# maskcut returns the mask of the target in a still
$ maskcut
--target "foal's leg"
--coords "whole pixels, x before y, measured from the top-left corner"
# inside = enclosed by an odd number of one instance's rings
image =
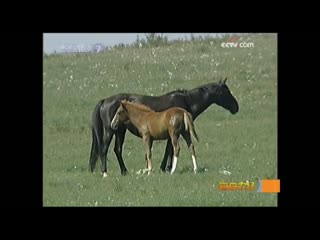
[[[101,148],[100,153],[101,163],[102,161],[101,170],[104,178],[105,177],[107,176],[107,165],[106,160],[109,147],[111,141],[114,134],[113,129],[112,131],[111,127],[106,127],[105,129],[105,133],[106,137],[104,143],[103,141],[103,146]]]
[[[152,168],[151,158],[152,156],[151,150],[153,142],[150,136],[143,136],[143,139],[145,147],[146,154],[147,160],[147,162],[146,166],[147,164],[148,175],[150,175]]]
[[[128,172],[123,160],[122,155],[122,149],[126,132],[126,127],[124,126],[120,126],[122,127],[119,127],[116,133],[115,132],[116,137],[114,149],[114,151],[116,155],[121,171],[121,175],[126,175],[127,173]]]
[[[145,169],[148,169],[148,160],[147,153],[145,153],[145,162],[146,166],[145,164]]]
[[[171,175],[175,171],[180,150],[179,142],[178,141],[179,135],[178,135],[174,133],[172,134],[170,134],[171,139],[173,147],[174,156],[173,157],[173,163],[171,171]]]
[[[147,170],[148,172],[148,163],[147,150],[145,150],[145,167],[146,168],[142,169],[142,174],[144,174]],[[140,173],[140,170],[139,171]]]
[[[148,165],[149,167],[149,163],[147,151],[146,149],[145,158],[145,165],[146,163],[145,168],[143,171],[144,174],[146,171],[149,171]],[[149,158],[151,162],[151,160],[152,152],[151,152],[153,141],[151,141],[150,146],[150,157]]]
[[[192,144],[190,133],[186,131],[184,131],[181,133],[186,142],[189,149],[191,153],[192,157],[193,165],[194,169],[194,173],[198,172],[197,171],[197,167],[195,154],[194,147],[193,142]]]

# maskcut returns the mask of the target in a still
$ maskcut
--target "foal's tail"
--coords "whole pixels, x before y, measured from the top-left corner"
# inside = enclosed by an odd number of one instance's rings
[[[100,115],[100,108],[104,101],[105,100],[100,100],[97,104],[93,112],[92,119],[92,142],[90,158],[89,163],[89,169],[92,173],[94,171],[99,154],[100,153],[101,143],[103,140],[103,124]]]
[[[196,132],[195,129],[192,118],[191,114],[187,112],[184,112],[184,118],[185,130],[189,132],[196,141],[199,142],[199,140]]]

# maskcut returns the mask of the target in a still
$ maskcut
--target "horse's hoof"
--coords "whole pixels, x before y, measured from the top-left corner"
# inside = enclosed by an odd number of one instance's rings
[[[103,178],[106,177],[107,177],[107,173],[105,171],[103,174]]]
[[[121,172],[122,177],[123,176],[127,175],[128,171],[126,170],[122,171]]]

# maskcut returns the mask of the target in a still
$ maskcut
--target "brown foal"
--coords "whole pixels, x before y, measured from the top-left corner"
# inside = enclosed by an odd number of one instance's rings
[[[116,130],[120,124],[130,122],[139,130],[139,134],[142,136],[145,147],[146,170],[149,176],[152,169],[151,157],[152,155],[151,151],[153,142],[155,140],[167,140],[170,136],[174,151],[173,164],[171,171],[171,175],[175,171],[177,162],[179,156],[180,148],[178,141],[180,134],[183,136],[192,155],[194,171],[196,173],[197,169],[194,146],[191,140],[191,136],[198,141],[198,137],[196,132],[194,126],[191,114],[181,108],[174,107],[162,112],[155,112],[146,106],[139,103],[134,103],[123,100],[116,112],[111,123],[111,128]]]

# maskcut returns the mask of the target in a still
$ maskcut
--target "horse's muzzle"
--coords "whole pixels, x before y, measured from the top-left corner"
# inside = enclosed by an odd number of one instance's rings
[[[231,110],[230,108],[230,112],[233,114],[236,114],[239,110],[239,105],[234,106]]]

